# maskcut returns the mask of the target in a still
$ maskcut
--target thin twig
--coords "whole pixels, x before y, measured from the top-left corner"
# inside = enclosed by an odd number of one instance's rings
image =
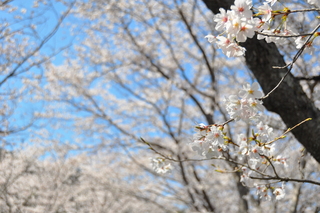
[[[267,159],[267,160],[270,164],[271,165],[274,172],[277,178],[278,177],[280,176],[278,175],[274,166],[271,161],[267,156],[263,155],[260,156],[262,156]]]
[[[150,151],[151,150],[165,159],[168,160],[175,162],[179,162],[194,161],[206,161],[214,159],[220,159],[218,158],[202,159],[184,159],[180,160],[167,156],[164,154],[158,151],[152,147],[150,143],[146,141],[142,138],[140,138],[142,142],[149,146]]]
[[[233,117],[232,119],[230,119],[227,121],[221,124],[221,126],[224,126],[229,123],[235,120],[234,119]]]
[[[285,35],[273,34],[269,34],[257,31],[254,31],[258,34],[263,35],[269,37],[273,37],[288,38],[295,37],[310,36],[314,34],[312,33],[301,34],[295,35]]]
[[[299,179],[291,178],[275,177],[271,177],[267,178],[263,177],[258,177],[248,176],[253,179],[266,180],[278,180],[286,182],[292,181],[290,182],[295,182],[310,183],[315,185],[319,185],[320,187],[320,182],[315,181],[311,180]]]
[[[308,37],[308,38],[303,45],[296,54],[293,59],[292,62],[282,67],[280,67],[274,66],[273,68],[279,69],[283,69],[289,67],[287,72],[285,74],[281,79],[279,82],[268,94],[258,100],[262,100],[268,97],[269,97],[269,95],[277,89],[284,80],[286,77],[291,71],[293,67],[293,65],[300,56],[308,43],[312,37],[315,32],[320,28],[320,23],[313,31],[311,36]]]
[[[320,11],[320,8],[311,8],[309,9],[305,9],[291,10],[288,12],[290,13],[305,12],[307,12]]]
[[[297,127],[306,122],[312,120],[312,118],[308,118],[306,119],[301,122],[297,124],[293,127],[292,128],[288,128],[282,135],[276,138],[271,141],[265,143],[265,145],[266,145],[270,144],[280,139],[283,139],[287,133],[288,133]]]

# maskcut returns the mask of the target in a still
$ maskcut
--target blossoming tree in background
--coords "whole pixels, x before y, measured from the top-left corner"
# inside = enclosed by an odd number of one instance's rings
[[[28,109],[34,116],[34,125],[21,132],[12,132],[1,139],[5,142],[0,153],[1,179],[0,209],[4,212],[254,212],[272,211],[277,212],[315,212],[318,207],[319,194],[316,189],[319,178],[319,167],[314,136],[317,131],[318,93],[319,89],[317,84],[318,48],[314,46],[313,55],[309,55],[304,51],[294,60],[298,50],[308,47],[302,42],[308,40],[318,23],[317,14],[313,11],[292,14],[283,7],[294,9],[315,8],[306,1],[254,2],[246,1],[146,0],[130,1],[126,0],[52,1],[34,1],[34,8],[23,9],[16,1],[5,3],[10,7],[15,4],[23,20],[29,20],[28,15],[38,12],[46,17],[45,8],[51,8],[54,15],[68,14],[59,27],[70,32],[51,39],[60,45],[64,38],[70,36],[72,41],[69,48],[55,58],[48,57],[37,64],[37,68],[11,76],[5,85],[10,89],[14,80],[24,80],[15,86],[20,89],[24,101],[18,109]],[[281,37],[271,37],[285,13],[289,13],[281,26],[297,34],[306,34],[304,38],[282,38],[286,33],[281,31],[276,35]],[[273,66],[285,67],[284,59],[289,63],[294,61],[292,68],[273,69]],[[9,52],[3,60],[16,58]],[[41,58],[45,52],[38,51],[35,57]],[[45,17],[41,23],[51,26]],[[37,29],[41,29],[39,22],[33,21]],[[19,117],[18,121],[27,121],[26,117]],[[273,18],[270,8],[278,14]],[[11,9],[6,7],[1,7],[4,12]],[[16,26],[10,22],[8,28]],[[33,47],[30,41],[26,46]],[[276,87],[285,74],[281,84]],[[316,45],[317,37],[312,44]]]

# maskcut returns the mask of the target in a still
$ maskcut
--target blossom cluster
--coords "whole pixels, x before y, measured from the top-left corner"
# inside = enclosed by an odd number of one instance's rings
[[[239,134],[235,141],[228,137],[223,125],[210,125],[200,124],[195,127],[196,132],[193,137],[191,144],[192,149],[197,152],[199,156],[207,159],[218,158],[229,158],[233,156],[237,159],[242,162],[241,172],[242,172],[240,182],[244,185],[253,187],[256,186],[258,195],[262,198],[266,199],[270,199],[268,192],[272,190],[277,199],[280,199],[284,197],[284,186],[276,188],[268,185],[253,183],[252,175],[255,176],[263,174],[274,174],[274,169],[280,167],[282,169],[287,167],[287,158],[277,154],[275,144],[273,140],[275,136],[272,128],[262,122],[259,118],[256,124],[256,132],[252,131],[252,135],[248,138],[245,134]],[[235,120],[252,120],[257,121],[258,116],[258,112],[264,110],[263,103],[257,99],[262,97],[262,92],[258,90],[260,86],[256,83],[251,84],[253,85],[247,84],[239,91],[239,96],[231,96],[226,99],[227,109],[231,117]]]
[[[209,159],[213,157],[219,157],[221,156],[221,152],[222,150],[226,150],[227,147],[225,141],[225,134],[223,131],[223,127],[221,126],[215,125],[207,126],[203,124],[200,124],[194,128],[196,132],[193,137],[193,140],[191,144],[193,151],[195,151],[201,156]]]
[[[226,104],[226,109],[231,118],[236,119],[234,120],[239,120],[241,119],[246,121],[252,119],[259,119],[260,115],[259,112],[265,111],[264,110],[264,106],[262,105],[262,101],[257,98],[262,98],[263,94],[259,89],[259,86],[257,82],[255,82],[252,85],[248,84],[244,85],[242,90],[240,90],[238,96],[236,95],[232,95],[224,99],[224,100]]]
[[[261,122],[259,122],[256,127],[258,132],[252,134],[251,138],[247,138],[244,134],[239,134],[237,139],[238,149],[238,158],[247,161],[247,167],[242,167],[242,173],[240,182],[248,186],[252,185],[252,179],[249,177],[254,173],[258,172],[267,171],[268,166],[270,168],[271,162],[274,168],[279,166],[283,168],[287,168],[287,158],[281,155],[277,155],[275,143],[271,141],[275,137],[273,133],[273,129],[267,125],[266,125]]]
[[[257,187],[257,195],[264,199],[268,200],[272,197],[267,193],[272,191],[277,200],[281,199],[285,196],[284,185],[281,187],[271,187],[270,184],[261,184],[253,183],[252,176],[256,177],[262,174],[267,174],[268,176],[274,172],[273,168],[287,168],[287,158],[276,153],[276,147],[272,140],[274,138],[273,129],[260,121],[256,126],[257,131],[252,133],[252,136],[248,138],[243,134],[239,134],[236,141],[232,141],[223,130],[223,126],[219,125],[210,125],[200,124],[195,128],[196,132],[193,137],[191,144],[192,149],[198,153],[202,157],[207,159],[220,158],[227,159],[233,156],[244,163],[241,165],[247,165],[240,168],[242,173],[240,181],[243,185],[250,187]],[[231,152],[230,150],[235,150]]]
[[[281,187],[271,187],[270,185],[256,184],[255,185],[257,191],[256,192],[257,195],[262,199],[267,200],[271,200],[271,197],[268,192],[271,190],[273,190],[273,194],[275,195],[276,199],[276,200],[280,200],[280,199],[284,198],[285,194],[285,187],[284,182]]]
[[[225,99],[226,105],[226,109],[232,119],[237,120],[242,120],[246,121],[259,119],[261,117],[259,113],[264,110],[264,106],[262,105],[262,101],[258,100],[258,98],[262,98],[263,94],[259,89],[259,85],[255,81],[252,85],[248,84],[244,85],[243,88],[239,92],[238,96],[232,95]],[[224,129],[222,125],[210,125],[200,124],[195,127],[196,134],[193,136],[193,140],[191,144],[193,151],[196,151],[200,156],[208,158],[215,157],[220,157],[222,152],[227,150],[227,146],[230,142],[230,138],[226,136],[226,133],[222,131]],[[268,138],[266,132],[261,132],[259,137]],[[241,142],[240,148],[243,149]],[[261,131],[262,131],[263,127],[260,127]]]
[[[161,174],[165,174],[171,172],[173,168],[173,167],[170,163],[166,163],[166,160],[164,158],[158,157],[156,158],[149,159],[151,160],[151,163],[154,171],[157,173]]]
[[[256,9],[254,9],[256,13],[253,13],[252,0],[235,0],[234,5],[231,6],[231,10],[227,10],[220,8],[220,13],[214,16],[214,20],[216,23],[215,30],[222,32],[219,36],[209,35],[205,36],[210,43],[215,43],[223,52],[223,53],[229,57],[243,56],[245,53],[245,48],[240,46],[238,42],[245,42],[248,38],[252,38],[255,34],[255,32],[263,32],[263,34],[258,34],[257,39],[264,39],[268,42],[283,43],[285,36],[295,35],[294,31],[288,28],[287,21],[287,17],[290,11],[287,7],[280,11],[273,11],[271,6],[277,2],[277,0],[268,0]],[[313,47],[314,39],[320,35],[317,31],[305,46],[305,36],[300,36],[295,39],[297,49],[300,49],[304,44],[308,53],[312,54],[314,50]],[[276,15],[282,15],[281,23],[271,30],[271,24]],[[309,0],[310,5],[314,3],[314,0]],[[268,36],[270,35],[278,35],[276,36]]]

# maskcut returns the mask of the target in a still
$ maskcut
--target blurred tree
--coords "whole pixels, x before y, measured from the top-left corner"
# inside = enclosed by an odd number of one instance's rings
[[[280,80],[282,71],[270,70],[273,65],[284,66],[284,61],[275,45],[253,39],[244,44],[247,48],[246,61],[242,58],[228,59],[206,41],[203,36],[214,31],[213,14],[221,7],[228,7],[232,1],[162,0],[108,0],[66,1],[33,1],[37,8],[52,8],[63,3],[65,10],[58,17],[58,22],[44,38],[32,30],[37,45],[33,46],[27,41],[22,49],[6,48],[22,54],[16,66],[4,64],[3,85],[9,85],[10,80],[23,79],[16,86],[26,103],[41,103],[42,108],[35,113],[36,128],[29,127],[26,143],[9,147],[5,144],[3,154],[1,149],[1,181],[0,208],[4,212],[203,212],[266,212],[314,212],[318,207],[319,195],[311,184],[288,183],[285,199],[278,201],[261,201],[254,188],[244,187],[240,182],[240,172],[221,173],[216,171],[237,171],[236,164],[217,159],[209,161],[197,158],[188,145],[192,140],[195,125],[202,122],[207,124],[222,123],[229,119],[223,101],[224,97],[234,93],[245,83],[252,82],[257,78],[266,93]],[[282,86],[264,101],[267,107],[281,116],[268,112],[266,121],[279,135],[286,129],[309,117],[315,118],[311,125],[316,125],[319,118],[309,115],[317,111],[313,104],[317,102],[317,84],[307,80],[297,85],[293,76],[289,76],[284,85],[290,86],[289,94],[281,92],[289,88]],[[309,155],[301,156],[301,146],[291,135],[280,144],[278,152],[290,157],[290,164],[287,170],[279,171],[279,175],[319,180],[319,164]],[[58,29],[67,14],[69,19],[68,26],[74,39],[71,47],[64,51],[63,61],[59,63],[49,58],[60,51],[40,51]],[[152,171],[150,158],[156,154],[149,151],[139,137],[145,138],[155,150],[176,160],[172,174],[160,175]],[[296,76],[310,77],[316,73],[318,64],[316,56],[300,59],[294,72]],[[302,110],[294,105],[294,117],[289,109],[284,108],[292,120],[288,121],[278,110],[287,105],[283,102],[298,90],[291,102],[307,101],[311,110]],[[239,133],[251,134],[251,125],[243,121],[227,125],[228,134],[235,142]],[[288,60],[296,53],[295,45],[290,40],[279,48]],[[291,20],[298,30],[310,30],[315,23],[302,19]],[[39,29],[38,22],[26,17],[22,20],[32,20],[27,27],[22,24],[20,29]],[[304,5],[305,1],[282,1],[291,6]],[[25,33],[12,43],[15,48],[22,38],[30,38],[29,33]],[[313,147],[295,135],[312,154]],[[9,52],[4,58],[18,58],[17,53]],[[293,133],[300,135],[300,128],[306,130],[303,124]],[[2,11],[11,11],[10,2]],[[314,135],[306,132],[309,140]],[[3,46],[11,43],[3,40]],[[43,19],[40,25],[48,23]],[[246,68],[245,62],[254,75]],[[10,21],[15,23],[17,16]],[[30,63],[31,58],[38,62]],[[263,67],[265,75],[260,74]],[[40,71],[33,68],[42,67]],[[237,152],[236,147],[230,151]],[[303,70],[311,70],[307,74]]]

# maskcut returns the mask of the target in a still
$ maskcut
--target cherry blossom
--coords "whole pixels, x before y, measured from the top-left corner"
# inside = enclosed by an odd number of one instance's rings
[[[307,0],[308,3],[311,4],[318,6],[320,6],[320,2],[317,0]]]
[[[243,85],[243,90],[242,88],[239,92],[239,96],[242,98],[260,98],[264,95],[263,94],[260,90],[259,92],[259,84],[256,82],[255,82],[251,85],[249,84]]]
[[[240,46],[232,40],[229,39],[229,38],[222,36],[217,36],[218,42],[216,42],[219,47],[223,52],[225,54],[229,57],[239,56],[244,55],[245,50],[246,49]]]
[[[245,167],[243,167],[241,168],[242,172],[242,175],[240,177],[240,182],[245,186],[251,187],[252,185],[252,179],[248,176],[250,176],[252,172],[249,168]]]
[[[280,155],[278,156],[274,159],[275,163],[275,164],[279,164],[284,166],[286,169],[288,167],[287,160],[287,158]]]
[[[226,109],[231,118],[238,120],[243,119],[241,120],[259,119],[259,112],[264,111],[264,106],[262,105],[262,101],[255,99],[262,96],[262,92],[258,91],[259,86],[256,82],[251,85],[247,84],[243,86],[243,89],[239,91],[239,97],[238,97],[234,95],[229,96],[229,98],[225,98],[224,100],[226,104]]]
[[[269,22],[271,21],[272,9],[269,4],[265,2],[266,3],[262,3],[264,4],[258,7],[258,13],[255,15],[262,15],[261,21],[262,20],[264,22]]]
[[[227,11],[227,12],[222,8],[219,9],[220,13],[216,14],[214,17],[214,21],[218,23],[216,24],[215,29],[219,31],[223,31],[227,22],[229,21],[230,11]]]
[[[296,48],[299,49],[303,47],[305,45],[305,47],[304,52],[309,54],[312,55],[313,55],[313,54],[315,50],[315,49],[314,45],[315,41],[319,42],[319,39],[316,39],[319,35],[318,31],[317,33],[315,33],[311,39],[305,44],[307,38],[307,37],[302,36],[297,38],[295,41],[296,45]]]
[[[278,38],[269,36],[265,36],[265,35],[258,34],[257,39],[261,40],[264,39],[266,39],[264,40],[268,43],[275,42],[279,39]],[[274,34],[274,30],[272,29],[264,29],[262,32],[266,34],[270,34],[270,35]]]
[[[271,200],[271,198],[269,194],[268,193],[268,187],[264,185],[255,184],[256,190],[257,190],[256,192],[257,196],[258,194],[260,198],[264,200]]]
[[[278,0],[267,0],[265,1],[271,4],[272,7]]]
[[[160,174],[165,174],[171,172],[171,171],[173,168],[171,164],[169,163],[165,163],[165,159],[159,157],[157,158],[152,158],[151,160],[152,166],[154,171]]]
[[[240,17],[250,18],[252,15],[252,11],[250,10],[252,6],[252,0],[235,0],[234,5],[231,6],[231,8],[234,12],[235,10],[236,15],[240,15]]]
[[[208,35],[204,37],[208,39],[208,42],[213,43],[217,41],[215,40],[217,40],[215,36],[211,35]]]
[[[221,154],[220,150],[226,149],[226,146],[224,142],[224,134],[221,127],[213,125],[209,127],[210,126],[205,126],[204,124],[200,124],[195,128],[196,132],[193,137],[193,141],[190,144],[194,152],[195,151],[199,153],[197,154],[201,156],[206,158],[219,157]]]
[[[202,156],[206,156],[208,152],[210,147],[212,146],[211,142],[206,139],[206,137],[207,133],[203,131],[202,134],[197,133],[193,136],[193,140],[190,144],[193,150],[194,151],[198,152],[198,155]]]
[[[252,38],[255,34],[255,32],[263,32],[264,34],[279,35],[279,36],[270,36],[258,34],[258,39],[265,39],[267,43],[274,42],[280,44],[286,43],[286,39],[280,36],[284,36],[294,35],[292,31],[288,29],[286,22],[287,22],[287,16],[285,13],[282,17],[282,23],[274,29],[270,29],[270,23],[274,18],[272,11],[273,11],[269,4],[274,5],[277,0],[268,0],[257,8],[257,12],[254,16],[261,16],[261,18],[254,18],[251,9],[252,7],[252,1],[248,0],[235,0],[234,5],[230,6],[231,10],[226,11],[225,9],[220,8],[220,13],[216,14],[213,21],[217,22],[215,29],[219,31],[223,31],[228,36],[224,37],[217,37],[218,41],[210,35],[206,36],[206,37],[210,43],[217,43],[218,47],[229,57],[234,57],[243,56],[245,53],[245,49],[239,46],[237,42],[245,42],[248,38]],[[313,40],[306,45],[307,52],[311,54],[314,52],[313,44]],[[296,40],[298,50],[302,45],[299,39]],[[311,0],[308,2],[315,5],[315,1]],[[284,11],[289,10],[286,7]],[[282,14],[280,13],[275,15]]]
[[[280,200],[284,198],[285,196],[285,194],[284,185],[280,188],[276,188],[273,192],[273,193],[276,197],[276,200]]]
[[[258,133],[257,131],[258,139],[258,140],[266,142],[269,140],[271,140],[274,136],[273,132],[273,128],[272,128],[265,124],[261,121],[257,124]]]
[[[234,42],[230,44],[225,51],[226,51],[226,55],[229,57],[237,57],[242,56],[244,55],[246,50],[245,48],[240,46],[236,43],[235,44]]]
[[[221,127],[219,127],[214,125],[210,127],[210,130],[207,136],[207,140],[209,140],[212,144],[214,147],[219,146],[224,146],[224,140],[223,135],[224,137]]]
[[[252,38],[255,34],[255,32],[256,28],[251,24],[247,22],[241,22],[240,24],[238,33],[236,35],[236,40],[239,42],[245,42],[247,39],[247,37]]]
[[[250,148],[250,145],[248,144],[248,140],[246,136],[245,135],[241,133],[241,134],[238,135],[238,143],[240,144],[239,149],[239,153],[242,155],[247,155]]]

